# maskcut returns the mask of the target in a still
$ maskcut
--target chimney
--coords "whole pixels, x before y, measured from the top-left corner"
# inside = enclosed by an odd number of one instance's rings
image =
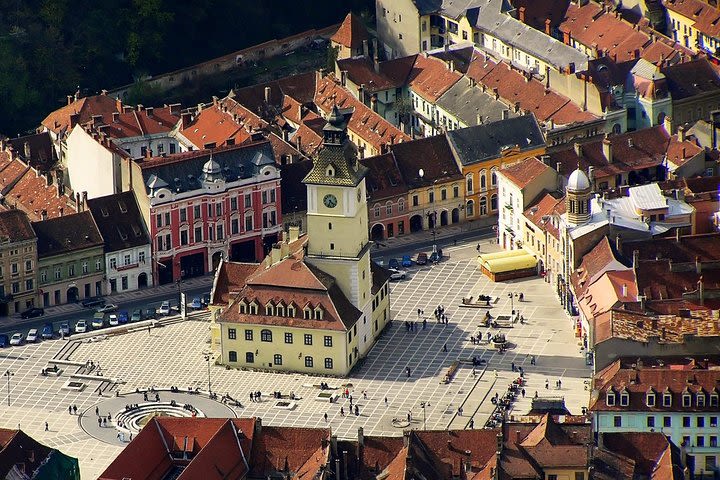
[[[365,104],[365,85],[363,82],[358,88],[358,98],[361,103]]]
[[[518,10],[518,19],[520,22],[525,23],[525,12],[526,10],[524,6],[521,6]]]
[[[701,275],[698,282],[698,284],[699,302],[700,306],[704,306],[704,283],[703,278]]]
[[[644,312],[645,312],[645,301],[646,299],[645,295],[638,295],[638,297],[637,298],[640,304],[641,311]]]
[[[255,434],[261,434],[262,432],[262,421],[261,417],[256,417],[255,420]]]
[[[369,47],[368,40],[366,39],[362,41],[363,56],[366,58],[369,58]]]
[[[31,150],[29,142],[25,141],[23,146],[24,148],[24,155],[26,160],[29,161],[31,157]]]
[[[695,259],[695,267],[697,275],[702,273],[702,264],[700,258],[700,256],[696,256]]]
[[[59,216],[62,217],[64,212],[64,211],[63,207],[60,207],[59,210]]]
[[[616,250],[620,251],[621,249],[621,235],[617,233],[615,241]]]
[[[335,460],[335,479],[340,480],[342,480],[341,473],[340,460],[341,459],[337,458]]]
[[[67,95],[67,104],[69,105],[74,101],[74,97],[71,95]]]
[[[82,201],[83,209],[84,211],[87,207],[88,192],[87,191],[83,191],[82,194]]]
[[[579,157],[581,157],[583,152],[582,150],[582,146],[579,142],[575,142],[574,144],[574,148],[575,154]]]
[[[267,85],[264,89],[264,100],[266,104],[270,104],[271,88],[268,86]]]
[[[627,142],[629,148],[632,148],[634,146],[633,139],[632,137],[628,137]]]
[[[184,129],[189,128],[190,124],[192,121],[192,114],[189,112],[183,112],[181,115],[181,129]]]
[[[344,88],[345,87],[347,82],[347,72],[346,70],[342,70],[340,73],[340,76],[341,84]]]
[[[685,135],[685,127],[681,125],[681,126],[678,127],[677,131],[678,141],[680,142],[684,142],[686,138]]]
[[[678,242],[678,244],[681,240],[681,232],[680,228],[676,228],[675,230],[676,236],[676,242]]]
[[[370,101],[371,105],[371,109],[376,113],[378,112],[377,100],[377,96],[376,94],[372,94]]]
[[[493,90],[493,95],[495,100],[498,100],[499,98],[499,91],[497,87],[493,87],[492,92]]]
[[[338,457],[337,442],[337,437],[336,435],[332,435],[330,439],[330,441],[331,453],[333,457]]]
[[[556,172],[559,173],[560,173],[562,167],[562,163],[560,162],[556,162]]]
[[[663,120],[663,126],[668,135],[672,135],[673,134],[672,127],[672,120],[670,116],[666,115]]]
[[[496,453],[497,455],[501,455],[503,451],[504,443],[503,436],[502,432],[499,432],[496,436]]]
[[[478,111],[476,114],[476,125],[478,125],[482,124],[482,116]]]
[[[373,58],[373,68],[376,74],[379,74],[380,68],[380,63],[377,48],[375,48]],[[376,41],[374,39],[374,45],[376,45]]]
[[[153,115],[154,107],[147,107],[145,110],[148,117],[152,117]],[[213,97],[213,101],[217,101],[217,97]]]
[[[364,447],[364,431],[362,427],[359,427],[358,430],[358,444],[362,447]]]
[[[294,225],[289,227],[289,242],[292,242],[298,240],[300,232],[300,228],[298,226]]]
[[[42,210],[41,215],[41,220],[43,221],[47,220],[47,210]]]
[[[298,137],[295,137],[296,141],[296,147],[298,151],[302,152],[302,139],[300,136],[296,136]]]
[[[612,143],[609,137],[609,134],[606,133],[604,138],[602,141],[603,154],[608,163],[611,164],[613,163]]]
[[[410,437],[411,431],[407,430],[408,431],[403,431],[403,445],[405,448],[409,447],[410,441]]]
[[[119,121],[119,117],[120,113],[118,112],[112,112],[112,121],[113,123],[117,123]]]
[[[343,452],[343,477],[344,479],[348,479],[348,453],[345,449]]]
[[[82,211],[81,204],[81,196],[80,192],[75,192],[76,208],[77,211],[80,212]]]
[[[513,109],[515,113],[518,113],[520,110],[520,102],[514,102]]]
[[[625,283],[623,283],[622,288],[622,296],[623,298],[627,297],[627,284]]]
[[[551,21],[548,17],[545,21],[545,31],[546,35],[551,36]]]
[[[639,250],[633,250],[632,259],[633,257],[632,263],[633,269],[635,269],[636,270],[639,265]]]
[[[452,59],[448,61],[448,70],[453,71],[455,71],[455,63]]]
[[[171,115],[177,115],[180,113],[180,109],[181,105],[180,103],[169,104],[169,111]]]

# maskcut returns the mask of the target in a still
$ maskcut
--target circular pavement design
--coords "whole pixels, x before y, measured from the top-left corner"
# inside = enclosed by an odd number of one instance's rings
[[[131,393],[105,399],[82,412],[78,419],[81,428],[89,435],[100,441],[115,445],[124,445],[130,441],[129,433],[136,435],[143,426],[154,416],[191,417],[195,409],[197,417],[224,418],[234,418],[238,415],[231,407],[218,401],[213,400],[202,394],[192,394],[180,392],[171,392],[167,390],[157,391],[161,401],[145,401],[142,393]],[[98,425],[98,420],[109,415],[111,419],[102,426]],[[126,411],[126,405],[137,404],[139,408]],[[125,428],[117,428],[117,420],[123,422]],[[185,409],[184,405],[192,405],[193,409]],[[147,397],[154,398],[154,393]],[[174,401],[175,405],[170,404]]]

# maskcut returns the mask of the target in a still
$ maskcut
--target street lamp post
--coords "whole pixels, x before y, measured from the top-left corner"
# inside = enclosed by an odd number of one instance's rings
[[[204,354],[204,357],[207,363],[208,383],[208,391],[210,395],[212,392],[211,387],[210,366],[211,355],[209,354]]]
[[[3,374],[7,379],[7,405],[9,406],[11,405],[10,396],[10,378],[15,374],[9,370],[5,370],[7,371]]]
[[[518,295],[518,294],[514,292],[511,292],[507,294],[511,301],[511,309],[513,315],[515,313],[514,306],[514,297],[517,297]]]
[[[427,402],[424,402],[424,401],[420,403],[423,413],[423,430],[426,430],[426,407],[430,406],[431,405]]]

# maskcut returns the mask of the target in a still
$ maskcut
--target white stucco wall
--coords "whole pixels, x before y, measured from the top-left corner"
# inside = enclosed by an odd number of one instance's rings
[[[67,138],[67,164],[70,181],[70,186],[74,192],[88,191],[88,198],[94,198],[115,193],[115,178],[117,174],[113,159],[114,154],[102,145],[79,126],[75,126]]]

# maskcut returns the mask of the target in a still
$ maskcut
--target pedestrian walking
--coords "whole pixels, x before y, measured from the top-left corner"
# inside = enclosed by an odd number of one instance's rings
[[[469,424],[469,429],[473,429],[474,427],[474,419],[471,418]]]
[[[49,431],[49,426],[48,422],[45,422],[45,431]]]
[[[68,412],[71,416],[72,414],[72,406],[69,406],[68,408]]]
[[[533,354],[533,356],[531,356],[531,365],[536,365],[536,358]]]
[[[524,388],[521,391],[522,397],[525,398],[526,392]]]
[[[511,369],[514,373],[516,370],[516,366],[514,362],[512,362],[511,365]]]
[[[538,394],[537,389],[534,394],[534,398],[538,398]]]
[[[77,407],[74,403],[73,405],[73,413],[76,414],[77,414]]]
[[[546,390],[549,389],[549,382],[546,378],[545,385]]]
[[[98,417],[98,426],[101,427],[102,427],[102,419]]]
[[[558,389],[561,389],[562,383],[560,379],[559,378],[557,382],[558,386]]]
[[[96,406],[95,410],[96,416],[99,416],[99,407]]]
[[[411,369],[408,367],[406,367],[406,374],[408,378],[410,377],[411,373]]]
[[[254,396],[252,392],[251,391],[249,395],[251,402],[254,402]]]
[[[107,420],[104,416],[102,419],[103,428],[104,427],[107,425]]]
[[[362,393],[363,394],[363,398],[366,399],[367,399],[367,393],[364,389]]]
[[[443,352],[447,352],[447,346],[445,343],[443,346]]]
[[[476,247],[476,250],[479,254],[480,250],[480,244],[478,243]]]
[[[384,401],[384,402],[387,407],[388,401],[387,396],[386,398],[385,396]]]
[[[355,416],[359,416],[359,408],[356,404],[355,406],[355,411],[354,409],[355,415]]]
[[[475,377],[476,375],[476,371],[474,367],[472,370],[472,376]]]
[[[425,330],[427,326],[427,320],[425,319],[423,319],[422,325],[422,329]]]
[[[407,417],[407,421],[410,422],[411,422],[412,419],[411,414],[412,413],[408,412]]]
[[[345,408],[341,407],[340,412],[341,416],[344,417],[344,409]]]
[[[324,415],[324,419],[327,424],[328,421],[328,416],[326,412]]]
[[[148,334],[151,335],[151,325],[148,325]]]

